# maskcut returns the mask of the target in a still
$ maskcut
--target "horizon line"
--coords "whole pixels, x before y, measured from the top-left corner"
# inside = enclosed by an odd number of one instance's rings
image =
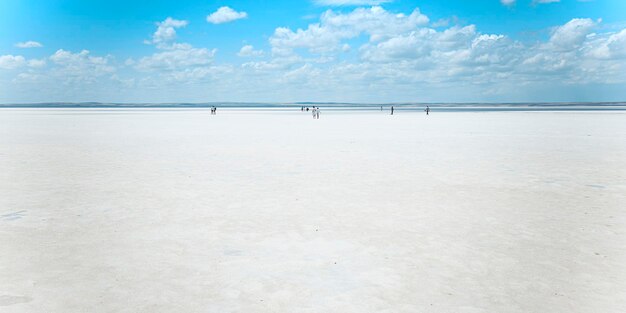
[[[366,106],[405,105],[475,105],[479,104],[486,105],[581,105],[589,104],[600,105],[626,105],[626,100],[624,101],[527,101],[505,102],[475,102],[412,102],[408,101],[400,102],[351,102],[329,101],[307,101],[285,102],[260,102],[238,101],[220,101],[198,102],[109,102],[91,101],[69,102],[62,101],[46,102],[6,103],[0,103],[0,107],[10,107],[14,106],[21,107],[29,106],[33,107],[42,106],[50,107],[55,106],[57,107],[64,106],[139,106],[143,107],[150,106],[191,106],[214,105],[262,105],[285,106],[327,105]]]

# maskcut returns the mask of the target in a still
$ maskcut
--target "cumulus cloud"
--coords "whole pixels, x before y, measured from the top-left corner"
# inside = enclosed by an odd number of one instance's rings
[[[607,36],[592,36],[590,41],[597,44],[590,44],[590,49],[588,50],[588,54],[593,57],[601,59],[621,59],[626,57],[626,29],[624,29],[619,32]]]
[[[39,48],[44,46],[40,43],[35,41],[27,41],[25,42],[20,42],[15,44],[16,47],[21,48]]]
[[[560,0],[533,0],[533,4],[540,4],[553,3],[560,2]]]
[[[9,70],[18,68],[23,66],[26,65],[26,61],[24,57],[20,55],[15,56],[13,55],[1,55],[0,58],[0,69],[7,69]]]
[[[560,0],[532,0],[532,4],[534,5],[541,4],[553,3],[560,2]],[[507,6],[511,6],[515,5],[516,1],[517,0],[500,0],[501,4]],[[580,1],[585,1],[583,0],[577,0]]]
[[[29,97],[39,97],[39,101],[50,101],[51,97],[59,96],[58,100],[63,101],[77,94],[88,94],[104,88],[108,92],[114,90],[108,85],[110,78],[116,71],[116,66],[112,64],[113,58],[109,56],[95,56],[86,50],[75,52],[60,49],[45,59],[38,59],[20,60],[19,72],[12,79],[13,88],[19,92],[29,94]]]
[[[374,82],[379,86],[386,84],[390,90],[400,91],[405,84],[425,84],[440,88],[457,84],[469,84],[493,94],[494,86],[500,86],[498,90],[516,90],[514,86],[557,84],[563,86],[580,84],[625,82],[626,76],[621,71],[626,70],[625,65],[618,59],[626,57],[626,30],[610,34],[600,34],[592,33],[600,22],[589,19],[573,19],[562,25],[553,28],[549,40],[537,43],[521,43],[502,34],[482,34],[474,25],[454,26],[441,30],[429,27],[426,22],[428,18],[419,16],[417,11],[412,14],[415,18],[391,13],[379,7],[370,9],[359,8],[347,13],[328,11],[321,16],[319,23],[312,24],[306,29],[277,28],[270,40],[274,57],[271,61],[253,62],[247,63],[245,67],[257,71],[277,70],[292,71],[289,77],[303,77],[308,70],[312,76],[322,75],[327,83],[334,81],[346,88],[349,83],[355,88],[369,85]],[[324,67],[316,67],[314,59],[303,57],[297,48],[305,48],[310,52],[331,60],[350,40],[363,35],[369,39],[357,49],[361,59],[355,63],[332,63]],[[279,63],[287,57],[292,63]]]
[[[429,18],[416,9],[409,15],[391,13],[379,6],[368,8],[358,8],[347,14],[337,13],[331,10],[326,11],[322,15],[319,23],[309,25],[307,29],[298,29],[294,31],[288,28],[280,27],[276,29],[270,40],[274,54],[288,54],[295,48],[306,48],[315,53],[335,51],[341,49],[340,41],[357,37],[363,34],[368,35],[371,41],[377,41],[409,31],[419,26],[428,24]]]
[[[473,24],[454,23],[450,26],[438,23],[436,28],[419,9],[402,13],[376,7],[356,8],[344,11],[328,10],[319,16],[317,21],[300,30],[278,26],[268,40],[272,53],[264,53],[251,45],[243,45],[236,55],[259,58],[219,64],[215,59],[216,49],[194,46],[176,41],[176,34],[187,22],[170,19],[159,23],[150,43],[156,45],[153,53],[118,63],[112,56],[94,56],[88,51],[72,52],[60,49],[46,60],[9,55],[0,56],[2,75],[23,83],[47,79],[51,86],[63,81],[62,95],[73,86],[78,91],[103,86],[108,82],[117,87],[134,86],[129,92],[143,93],[142,101],[166,101],[160,95],[175,97],[174,101],[206,101],[206,94],[237,95],[237,99],[226,100],[279,101],[310,99],[340,101],[409,101],[413,99],[439,101],[524,100],[534,96],[536,101],[561,100],[581,88],[592,86],[622,86],[626,81],[626,29],[607,31],[600,20],[577,18],[551,28],[549,38],[535,42],[520,41],[498,32],[485,32]]]
[[[75,79],[84,80],[92,80],[96,77],[112,73],[116,71],[115,67],[110,64],[111,57],[92,56],[88,50],[84,50],[74,53],[70,51],[59,49],[51,56],[49,58],[56,66],[56,71],[62,72],[64,76]]]
[[[453,27],[441,32],[428,28],[424,28],[405,34],[396,36],[380,42],[376,44],[367,44],[361,47],[362,56],[365,60],[378,62],[382,62],[406,59],[415,59],[428,58],[456,51],[468,51],[471,42],[476,36],[476,30],[474,25],[462,27]]]
[[[176,29],[184,27],[188,25],[188,21],[184,20],[177,20],[169,17],[161,22],[157,22],[157,29],[152,36],[152,40],[148,41],[145,41],[145,43],[154,44],[160,47],[166,47],[168,44],[176,39]]]
[[[32,68],[41,68],[46,66],[46,61],[43,59],[33,59],[29,60],[27,65]]]
[[[63,49],[59,49],[52,54],[45,58],[36,58],[25,60],[25,66],[18,68],[19,72],[11,79],[11,85],[15,93],[24,95],[21,99],[26,102],[37,101],[92,101],[103,95],[114,95],[121,87],[121,83],[112,80],[118,70],[114,57],[107,55],[93,55],[88,49],[76,52]]]
[[[137,69],[149,71],[156,70],[166,70],[171,71],[200,66],[205,66],[211,64],[217,49],[196,48],[182,45],[174,49],[156,53],[150,56],[144,57],[139,60],[135,66]]]
[[[174,82],[185,82],[190,83],[215,73],[215,66],[213,66],[213,60],[218,49],[200,48],[193,47],[192,44],[176,42],[176,29],[187,25],[187,21],[179,21],[168,18],[163,22],[157,24],[158,27],[153,38],[161,38],[158,41],[153,39],[153,42],[157,42],[156,48],[160,51],[136,60],[132,59],[128,59],[124,62],[126,66],[131,67],[141,73],[150,73],[150,76],[143,78],[135,83],[153,88],[159,88],[166,84]],[[120,78],[120,82],[128,82],[129,80]]]
[[[593,29],[596,25],[593,20],[586,18],[583,19],[575,18],[563,25],[556,28],[555,29],[552,34],[549,42],[558,49],[565,50],[570,50],[579,47],[585,40],[587,35],[590,34]]]
[[[247,18],[248,14],[245,12],[238,12],[227,6],[223,6],[216,11],[212,13],[206,17],[207,22],[214,24],[218,24],[230,22],[240,19]]]
[[[262,50],[255,50],[253,46],[251,45],[244,45],[240,50],[237,55],[241,57],[258,57],[263,55],[264,54]]]
[[[40,68],[46,66],[46,61],[38,59],[32,59],[28,60],[20,55],[12,55],[0,55],[0,69],[11,70],[17,69],[26,66],[33,68]]]
[[[380,5],[380,4],[392,2],[392,0],[314,0],[314,3],[321,6],[349,6],[370,5]]]

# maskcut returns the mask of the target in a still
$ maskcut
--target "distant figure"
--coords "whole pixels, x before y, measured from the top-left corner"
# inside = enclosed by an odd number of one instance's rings
[[[307,113],[309,110],[308,106],[306,109]]]
[[[381,105],[380,110],[383,111],[383,106],[382,107]]]
[[[425,110],[426,114],[429,115],[430,109],[428,105]]]
[[[319,107],[317,107],[315,111],[316,117],[316,119],[319,119],[320,111]]]
[[[391,106],[391,115],[395,114],[394,113],[394,108],[395,107]]]
[[[301,111],[304,111],[304,106],[302,106],[301,109]]]

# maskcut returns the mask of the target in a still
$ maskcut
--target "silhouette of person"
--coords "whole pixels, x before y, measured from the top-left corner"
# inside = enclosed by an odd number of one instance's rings
[[[394,108],[395,107],[391,106],[391,115],[395,114],[394,113]]]

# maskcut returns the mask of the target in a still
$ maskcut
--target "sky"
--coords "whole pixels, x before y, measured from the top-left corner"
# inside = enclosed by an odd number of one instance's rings
[[[529,102],[626,101],[626,0],[449,0],[445,1],[371,0],[325,0],[189,1],[154,0],[150,1],[116,0],[1,0],[0,5],[0,103],[73,102],[157,103],[174,102],[295,102],[301,101],[375,103],[408,102]]]

